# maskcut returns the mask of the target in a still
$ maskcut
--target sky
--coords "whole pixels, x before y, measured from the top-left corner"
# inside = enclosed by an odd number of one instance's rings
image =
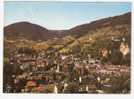
[[[60,30],[69,29],[78,25],[82,24],[89,23],[96,20],[107,17],[115,16],[116,15],[120,15],[131,11],[131,3],[127,2],[105,2],[91,2],[59,2],[35,1],[12,1],[7,1],[5,2],[4,3],[4,26],[6,26],[13,23],[18,22],[26,21],[29,22],[40,25],[48,29],[56,30]]]

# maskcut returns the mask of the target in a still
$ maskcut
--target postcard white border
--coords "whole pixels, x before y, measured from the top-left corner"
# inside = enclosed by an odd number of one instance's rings
[[[126,95],[122,94],[28,94],[30,93],[26,94],[7,94],[3,93],[2,89],[3,77],[3,27],[4,13],[3,9],[4,10],[3,2],[6,1],[66,1],[70,2],[68,1],[77,2],[132,2],[132,27],[134,27],[133,16],[134,18],[134,8],[133,3],[134,5],[134,0],[0,0],[0,71],[1,69],[0,74],[0,98],[3,99],[8,99],[15,98],[13,99],[20,98],[18,99],[23,99],[27,98],[26,99],[30,98],[35,99],[39,98],[54,99],[64,99],[62,98],[69,99],[74,99],[72,98],[77,99],[75,98],[79,99],[83,99],[87,98],[92,99],[96,98],[101,99],[108,99],[112,98],[111,99],[115,98],[120,99],[129,99],[134,98],[134,71],[133,67],[134,63],[134,51],[133,53],[134,49],[133,43],[134,41],[134,37],[133,32],[134,34],[134,28],[132,28],[132,35],[131,39],[132,44],[131,51],[132,52],[131,57],[132,55],[131,59],[132,61],[131,68],[131,93],[129,94],[124,94]]]

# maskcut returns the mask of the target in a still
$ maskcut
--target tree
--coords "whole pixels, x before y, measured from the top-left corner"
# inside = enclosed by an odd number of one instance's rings
[[[111,82],[112,86],[109,91],[111,93],[123,93],[125,89],[125,93],[131,92],[130,91],[130,76],[128,75],[123,75],[118,77],[113,77]]]
[[[109,58],[109,60],[112,64],[117,65],[121,64],[122,58],[123,58],[122,54],[119,50],[115,49],[113,49],[111,54]]]
[[[78,93],[79,89],[79,87],[77,83],[71,82],[73,83],[68,84],[68,86],[66,88],[65,93]]]

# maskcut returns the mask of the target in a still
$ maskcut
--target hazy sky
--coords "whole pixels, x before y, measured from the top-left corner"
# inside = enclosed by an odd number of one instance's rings
[[[68,29],[80,24],[87,23],[88,23],[97,19],[100,19],[106,17],[118,15],[131,11],[131,3],[125,3],[127,2],[121,3],[90,3],[70,2],[47,2],[43,1],[39,2],[29,1],[30,2],[22,1],[24,2],[10,1],[6,1],[5,4],[4,9],[5,17],[5,26],[16,22],[27,21],[33,23],[38,24],[45,27],[49,29],[53,29],[57,30],[62,29]]]

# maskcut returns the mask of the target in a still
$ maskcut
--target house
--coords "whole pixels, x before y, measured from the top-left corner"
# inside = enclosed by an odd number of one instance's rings
[[[108,55],[108,49],[106,48],[102,48],[101,51],[101,53],[103,57],[107,57]]]
[[[120,47],[120,52],[124,55],[122,56],[126,56],[130,51],[128,44],[124,42],[121,42]]]

